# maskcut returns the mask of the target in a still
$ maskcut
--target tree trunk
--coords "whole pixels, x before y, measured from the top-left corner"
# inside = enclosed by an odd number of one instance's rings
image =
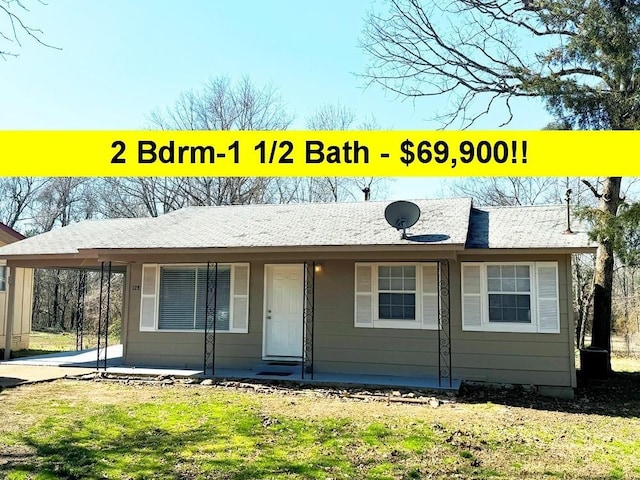
[[[609,352],[608,364],[610,369],[612,309],[612,299],[611,295],[613,284],[614,256],[613,251],[613,243],[611,238],[600,238],[597,250],[594,277],[594,313],[591,346],[604,349]],[[620,193],[621,177],[607,177],[604,182],[599,209],[615,218],[619,206],[621,202]]]

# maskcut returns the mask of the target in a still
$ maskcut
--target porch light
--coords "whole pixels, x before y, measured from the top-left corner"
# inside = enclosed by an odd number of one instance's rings
[[[315,273],[321,273],[322,271],[322,264],[318,263],[315,263],[314,269]]]

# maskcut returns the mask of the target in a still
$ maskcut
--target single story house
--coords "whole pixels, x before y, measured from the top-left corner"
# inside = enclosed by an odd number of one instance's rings
[[[32,307],[33,295],[33,269],[16,268],[15,278],[10,286],[8,279],[6,262],[0,259],[0,349],[4,349],[8,337],[10,341],[10,350],[28,349],[31,330]],[[0,222],[0,247],[16,242],[25,238],[22,234],[5,225]],[[8,300],[10,287],[14,289],[13,299],[10,306]]]
[[[435,379],[444,387],[463,380],[571,388],[575,387],[571,260],[572,253],[595,251],[584,230],[566,234],[567,211],[564,206],[474,207],[470,198],[416,200],[421,216],[404,237],[384,220],[386,202],[190,207],[154,218],[85,221],[18,242],[0,249],[0,257],[13,267],[96,268],[103,264],[126,273],[123,328],[124,361],[126,365],[210,368],[238,371],[264,370],[275,374],[278,366],[301,365],[300,375],[387,376],[408,379]]]

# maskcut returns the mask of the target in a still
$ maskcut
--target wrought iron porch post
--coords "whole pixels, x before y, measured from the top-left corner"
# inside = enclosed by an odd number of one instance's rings
[[[107,370],[108,352],[108,336],[109,332],[110,310],[111,283],[112,267],[112,263],[108,261],[107,287],[105,318],[104,341],[104,369]]]
[[[210,366],[211,375],[215,375],[215,358],[216,336],[217,302],[218,266],[217,262],[213,264],[214,268],[213,276],[211,273],[211,263],[207,261],[206,285],[205,308],[205,332],[204,359],[203,372],[205,376]],[[213,298],[211,302],[211,294],[213,291]]]
[[[84,324],[85,312],[86,278],[86,270],[81,270],[79,274],[78,283],[76,314],[76,352],[83,349]]]
[[[98,319],[97,357],[96,362],[96,369],[100,369],[100,351],[104,345],[104,358],[103,367],[106,371],[107,365],[108,328],[109,330],[110,308],[111,280],[112,266],[112,262],[102,262],[101,265],[100,288]],[[105,273],[105,263],[108,265]]]
[[[316,262],[304,262],[303,287],[303,336],[302,340],[303,344],[303,355],[301,369],[301,378],[305,379],[305,374],[309,374],[312,380],[314,377],[314,354],[313,350],[314,342],[314,319],[315,313],[314,309],[315,291],[315,270]]]
[[[452,365],[451,342],[450,294],[450,269],[449,260],[442,260],[438,262],[438,282],[439,288],[438,301],[439,323],[437,339],[438,341],[438,381],[440,387],[447,386],[452,388]]]
[[[101,265],[100,283],[99,296],[98,321],[97,330],[97,349],[96,366],[96,370],[99,370],[100,366],[100,355],[102,327],[102,321],[103,299],[103,291],[104,281],[103,283],[104,275],[104,262],[102,262]]]

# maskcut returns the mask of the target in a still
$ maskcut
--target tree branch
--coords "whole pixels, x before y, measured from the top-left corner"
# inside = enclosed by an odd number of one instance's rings
[[[587,180],[586,179],[582,179],[582,183],[586,185],[591,191],[594,195],[595,197],[599,199],[602,198],[602,194],[598,193],[597,189]]]

